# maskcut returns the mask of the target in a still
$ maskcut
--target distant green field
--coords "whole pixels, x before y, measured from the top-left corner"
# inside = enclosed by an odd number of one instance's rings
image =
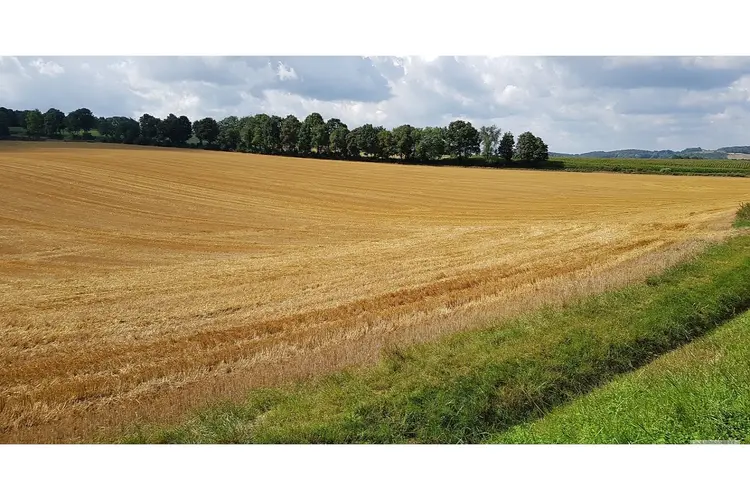
[[[595,172],[601,171],[631,173],[641,173],[679,175],[710,175],[733,176],[750,176],[750,160],[708,159],[642,159],[620,158],[596,158],[573,157],[569,158],[555,158],[548,162],[552,165],[557,165],[562,169],[570,171]]]

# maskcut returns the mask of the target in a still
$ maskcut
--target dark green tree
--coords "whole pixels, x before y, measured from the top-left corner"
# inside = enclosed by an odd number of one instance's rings
[[[417,130],[410,125],[406,124],[397,127],[393,129],[392,133],[395,146],[395,152],[399,155],[402,160],[406,160],[408,161],[414,158],[416,151]]]
[[[28,136],[37,138],[44,134],[44,117],[42,113],[37,109],[27,112],[25,116],[26,130]]]
[[[293,153],[297,151],[298,142],[301,124],[300,120],[295,116],[290,114],[283,119],[280,133],[281,143],[283,151],[289,153]]]
[[[356,135],[358,142],[358,149],[362,152],[372,157],[377,156],[380,150],[378,140],[378,130],[371,124],[366,124],[354,130],[358,131]]]
[[[529,162],[534,161],[537,154],[537,150],[538,146],[537,139],[532,133],[527,131],[519,135],[516,146],[515,156],[521,161]]]
[[[44,127],[45,135],[49,137],[58,137],[64,127],[65,119],[65,114],[61,111],[51,107],[44,115]]]
[[[215,119],[207,117],[200,120],[196,120],[193,124],[193,133],[199,141],[202,146],[205,141],[208,145],[212,145],[218,138],[220,131],[219,126]]]
[[[15,111],[11,109],[3,107],[0,107],[0,120],[3,120],[3,115],[5,118],[4,122],[7,127],[18,127],[20,126],[18,122],[18,117]]]
[[[192,136],[192,124],[188,117],[183,115],[178,118],[175,129],[173,131],[173,142],[182,145],[186,143]]]
[[[447,151],[450,155],[460,159],[480,152],[480,138],[479,133],[469,122],[461,120],[457,120],[450,123],[446,132],[446,141]]]
[[[6,137],[10,136],[10,120],[7,113],[3,112],[5,108],[0,108],[0,138]]]
[[[144,114],[139,118],[140,136],[145,144],[156,144],[158,140],[161,120],[149,114]]]
[[[543,141],[540,137],[535,137],[534,157],[533,158],[534,161],[547,161],[549,158],[548,151],[548,147]]]
[[[446,132],[444,128],[440,127],[425,127],[419,131],[415,151],[416,157],[423,161],[432,161],[440,159],[446,154],[446,142],[445,138]]]
[[[310,123],[306,119],[300,126],[297,141],[297,150],[304,155],[310,155],[313,147],[313,135]]]
[[[240,126],[238,117],[234,116],[230,116],[218,122],[219,134],[217,140],[219,146],[222,150],[229,151],[236,151],[240,142]]]
[[[339,120],[337,119],[330,119],[327,124],[329,139],[329,152],[337,156],[345,156],[347,151],[347,137],[349,133],[348,126]]]
[[[101,117],[97,119],[97,124],[96,129],[102,137],[109,139],[113,139],[114,133],[113,118]]]
[[[326,123],[320,114],[316,112],[309,115],[305,120],[303,124],[308,129],[310,136],[311,146],[319,154],[325,153],[329,143],[328,129]]]
[[[396,152],[395,142],[391,131],[381,127],[377,127],[377,139],[378,147],[377,156],[382,159],[390,159]]]
[[[515,143],[513,134],[509,132],[503,133],[503,135],[498,148],[498,154],[505,162],[509,162],[513,159]]]
[[[244,151],[249,152],[253,152],[253,141],[255,130],[255,125],[256,121],[254,116],[247,116],[241,118],[238,125],[240,132],[240,138],[239,147]]]

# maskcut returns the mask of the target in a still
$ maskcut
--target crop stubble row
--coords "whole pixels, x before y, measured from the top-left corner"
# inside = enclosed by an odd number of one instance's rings
[[[694,252],[703,242],[726,236],[735,206],[750,195],[750,180],[482,170],[348,163],[236,154],[132,147],[0,144],[0,311],[0,432],[3,441],[45,441],[87,439],[103,427],[112,429],[140,418],[166,421],[217,397],[238,397],[250,387],[283,382],[374,360],[386,343],[422,341],[458,329],[474,327],[548,303],[556,303],[638,279]]]

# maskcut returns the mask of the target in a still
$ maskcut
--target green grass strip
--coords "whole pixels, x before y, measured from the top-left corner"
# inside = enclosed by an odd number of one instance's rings
[[[195,443],[481,443],[516,425],[539,418],[555,408],[698,337],[750,307],[750,236],[738,236],[723,244],[715,245],[697,258],[638,285],[592,297],[561,309],[548,308],[504,323],[492,329],[459,333],[436,342],[391,351],[377,367],[347,371],[315,381],[276,389],[253,391],[244,403],[215,405],[196,414],[182,425],[168,428],[138,428],[124,442]]]
[[[660,443],[683,444],[698,441],[724,441],[750,443],[750,312],[744,314],[713,331],[703,338],[665,355],[634,373],[624,375],[591,393],[555,410],[547,416],[533,423],[518,426],[490,440],[495,443],[561,443],[584,444]]]

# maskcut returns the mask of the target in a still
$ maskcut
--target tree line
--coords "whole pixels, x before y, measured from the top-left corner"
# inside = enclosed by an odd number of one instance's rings
[[[527,131],[516,137],[509,131],[503,132],[496,126],[483,126],[477,129],[469,121],[455,120],[445,127],[416,127],[406,124],[389,129],[369,123],[352,129],[336,117],[326,120],[316,111],[301,121],[293,115],[282,117],[263,113],[244,117],[230,116],[218,121],[209,116],[192,122],[188,117],[171,114],[162,119],[145,113],[139,120],[123,116],[97,117],[87,108],[78,109],[66,114],[54,107],[43,113],[38,109],[21,111],[0,107],[0,137],[11,135],[11,129],[17,127],[25,129],[27,137],[61,139],[66,134],[73,139],[95,140],[92,131],[97,131],[99,141],[130,144],[177,147],[199,147],[207,149],[277,155],[304,156],[317,156],[329,158],[391,160],[396,158],[406,162],[434,162],[447,158],[461,162],[471,158],[487,165],[513,161],[536,162],[548,160],[548,148],[542,139]]]

